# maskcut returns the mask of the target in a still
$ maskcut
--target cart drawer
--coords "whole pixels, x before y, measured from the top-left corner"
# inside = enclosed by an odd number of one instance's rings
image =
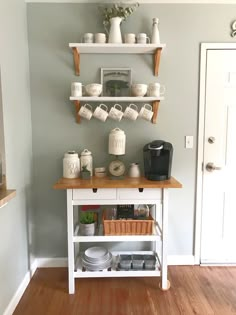
[[[73,189],[73,199],[76,200],[91,200],[104,199],[109,200],[116,199],[116,189],[107,189],[100,188],[96,189]]]
[[[132,188],[128,189],[118,189],[118,199],[131,200],[135,199],[140,200],[144,200],[148,199],[153,200],[157,200],[161,199],[161,189],[151,188],[146,188],[142,189],[138,188]]]

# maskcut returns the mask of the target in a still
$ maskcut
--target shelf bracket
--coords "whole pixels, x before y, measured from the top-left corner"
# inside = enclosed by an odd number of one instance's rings
[[[75,74],[79,76],[80,74],[80,55],[78,49],[79,48],[73,47],[72,50],[73,50],[74,62],[75,70]]]
[[[76,100],[74,100],[74,103],[76,111],[76,119],[77,123],[80,123],[80,117],[79,112],[81,105],[80,106],[80,101]]]
[[[162,48],[157,48],[154,54],[154,75],[157,76],[158,76],[159,67],[160,63],[160,60]]]
[[[159,107],[160,101],[154,101],[152,104],[153,109],[153,113],[152,122],[154,124],[156,124],[157,120],[157,116]]]

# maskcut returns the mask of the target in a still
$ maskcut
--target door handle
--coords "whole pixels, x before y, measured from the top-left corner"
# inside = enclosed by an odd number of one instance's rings
[[[217,170],[221,170],[222,168],[223,167],[215,166],[214,163],[210,162],[206,164],[206,170],[210,172]]]

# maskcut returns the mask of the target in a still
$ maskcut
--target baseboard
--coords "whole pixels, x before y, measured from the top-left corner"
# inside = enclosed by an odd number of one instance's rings
[[[195,264],[195,260],[193,255],[168,255],[167,259],[168,263],[168,265],[193,265]]]
[[[14,311],[29,283],[33,275],[37,268],[37,261],[36,258],[31,266],[30,271],[27,272],[19,286],[11,300],[4,312],[3,315],[12,315]]]
[[[67,257],[62,257],[60,258],[37,258],[37,268],[41,268],[58,267],[67,267],[68,265],[68,261]]]

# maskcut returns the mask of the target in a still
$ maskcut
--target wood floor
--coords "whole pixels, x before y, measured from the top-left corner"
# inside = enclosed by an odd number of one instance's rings
[[[176,315],[181,314],[190,315],[194,314],[205,315],[229,315],[236,314],[236,267],[211,267],[189,266],[169,266],[169,279],[171,283],[171,287],[169,291],[164,292],[159,289],[158,284],[158,278],[112,278],[80,279],[76,279],[76,293],[72,295],[67,294],[67,268],[54,268],[38,269],[31,281],[13,315],[130,315]]]

